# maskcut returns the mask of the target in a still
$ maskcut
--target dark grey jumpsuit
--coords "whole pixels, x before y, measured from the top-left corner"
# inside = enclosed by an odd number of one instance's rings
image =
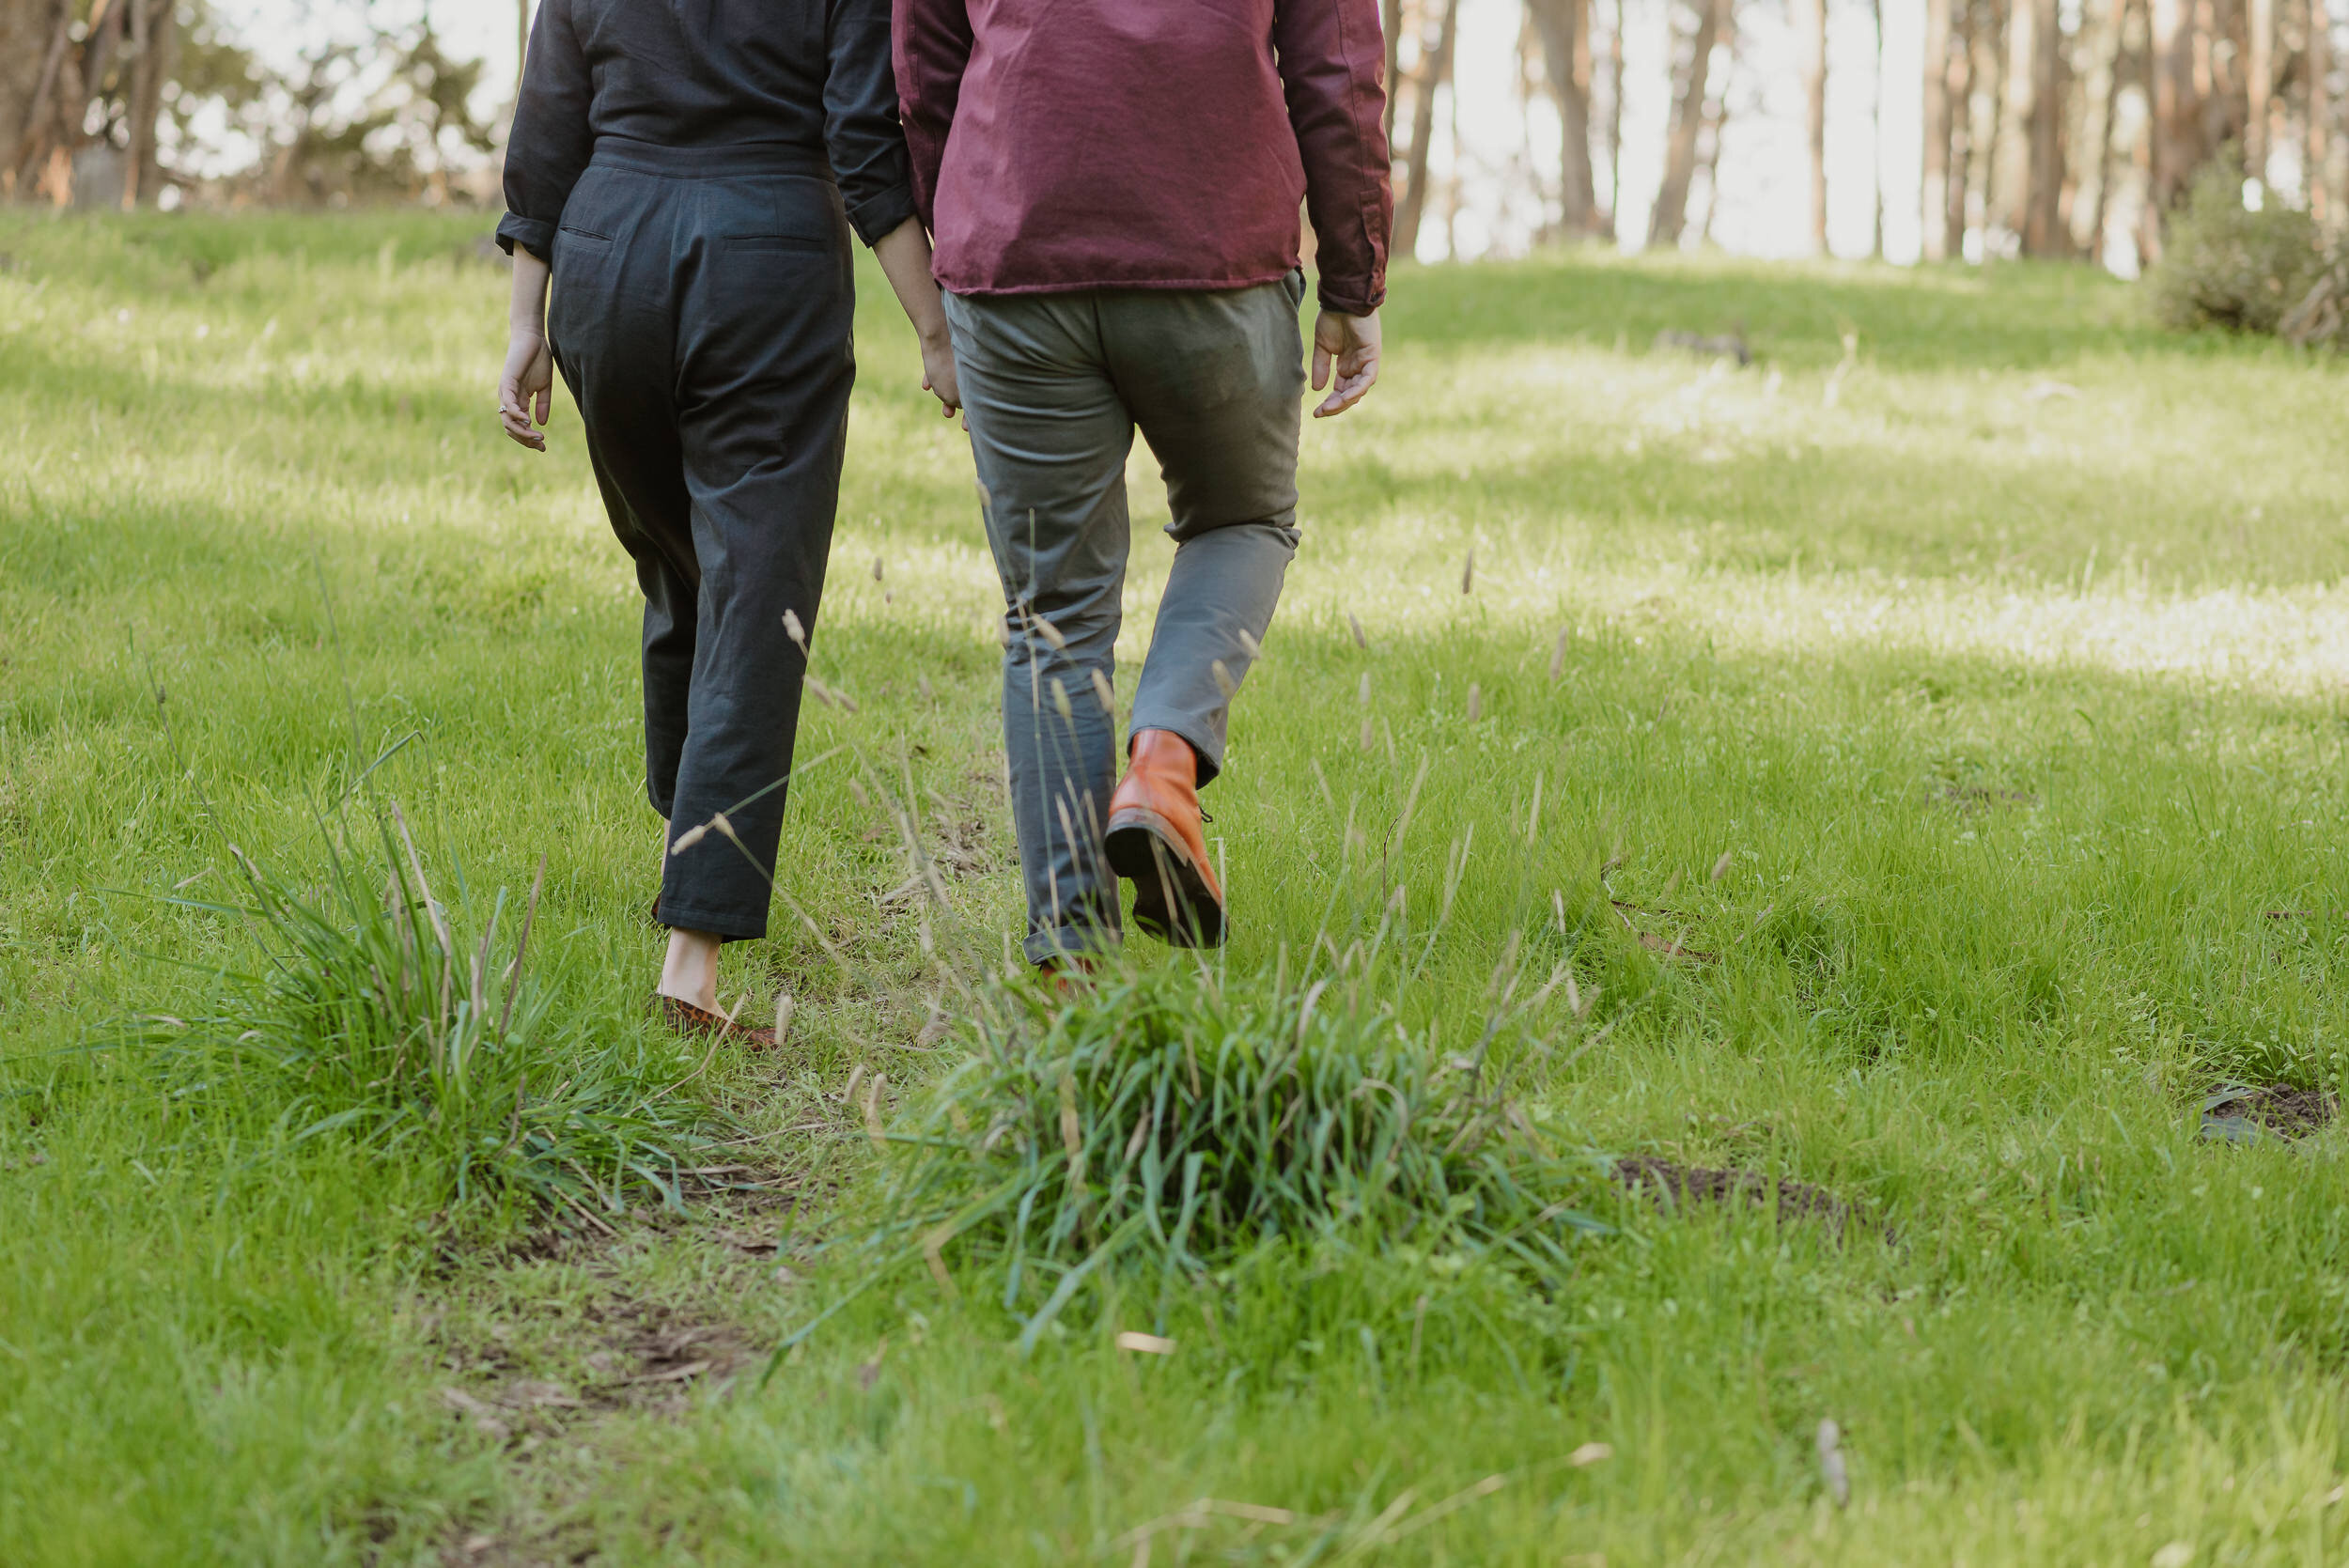
[[[763,936],[806,661],[786,629],[786,611],[814,629],[834,518],[853,372],[850,227],[869,245],[915,214],[890,60],[889,0],[544,0],[534,29],[504,177],[509,211],[498,236],[552,263],[549,333],[555,362],[583,414],[587,450],[614,528],[634,560],[646,600],[643,644],[648,797],[676,837],[724,812],[742,848],[715,832],[666,862],[658,917],[669,925],[742,939]]]

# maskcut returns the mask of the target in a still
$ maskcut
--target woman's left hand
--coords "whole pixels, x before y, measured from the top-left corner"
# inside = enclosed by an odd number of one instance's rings
[[[961,410],[957,365],[950,336],[941,331],[933,335],[924,334],[921,346],[925,372],[923,387],[941,401],[943,416],[951,418]]]

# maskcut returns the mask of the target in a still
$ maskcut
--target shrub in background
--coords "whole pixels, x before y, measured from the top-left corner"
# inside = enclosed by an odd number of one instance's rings
[[[2329,271],[2323,235],[2310,215],[2271,198],[2254,211],[2244,201],[2245,176],[2238,156],[2231,150],[2210,163],[2195,179],[2186,207],[2171,218],[2164,241],[2162,258],[2149,275],[2155,311],[2164,325],[2184,330],[2213,326],[2251,334],[2275,334]]]

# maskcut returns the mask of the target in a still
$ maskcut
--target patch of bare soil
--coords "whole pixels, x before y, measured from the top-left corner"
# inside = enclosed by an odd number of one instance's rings
[[[2205,1097],[2201,1107],[2201,1130],[2204,1137],[2231,1141],[2245,1141],[2264,1133],[2290,1139],[2302,1138],[2321,1130],[2336,1118],[2339,1109],[2337,1097],[2327,1090],[2278,1085],[2263,1086],[2226,1085]]]
[[[1854,1204],[1821,1187],[1749,1171],[1693,1167],[1653,1157],[1632,1156],[1616,1160],[1611,1173],[1619,1185],[1671,1210],[1695,1203],[1725,1204],[1734,1203],[1755,1208],[1768,1208],[1774,1202],[1780,1217],[1823,1220],[1845,1240],[1856,1231],[1875,1233],[1889,1241],[1898,1239],[1890,1227],[1866,1219]]]
[[[770,1191],[728,1193],[690,1218],[657,1212],[624,1220],[610,1236],[580,1228],[545,1227],[490,1251],[445,1250],[437,1283],[450,1293],[427,1308],[426,1336],[434,1353],[432,1397],[458,1421],[500,1446],[520,1477],[518,1514],[460,1523],[441,1545],[441,1561],[468,1568],[582,1563],[599,1560],[577,1518],[577,1508],[614,1459],[599,1451],[603,1424],[623,1418],[679,1418],[756,1374],[769,1347],[750,1325],[725,1314],[725,1304],[750,1298],[784,1275],[777,1238],[791,1195]],[[658,1289],[635,1250],[681,1245],[697,1254],[690,1269],[659,1272],[694,1281],[693,1289]]]

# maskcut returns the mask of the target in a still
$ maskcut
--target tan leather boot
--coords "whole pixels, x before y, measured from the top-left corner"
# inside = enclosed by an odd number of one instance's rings
[[[1203,816],[1197,798],[1197,756],[1190,745],[1174,732],[1145,729],[1136,732],[1131,740],[1128,771],[1112,797],[1105,838],[1109,862],[1118,876],[1136,883],[1133,921],[1144,931],[1177,946],[1220,946],[1224,939],[1224,899],[1210,864],[1201,827]]]

